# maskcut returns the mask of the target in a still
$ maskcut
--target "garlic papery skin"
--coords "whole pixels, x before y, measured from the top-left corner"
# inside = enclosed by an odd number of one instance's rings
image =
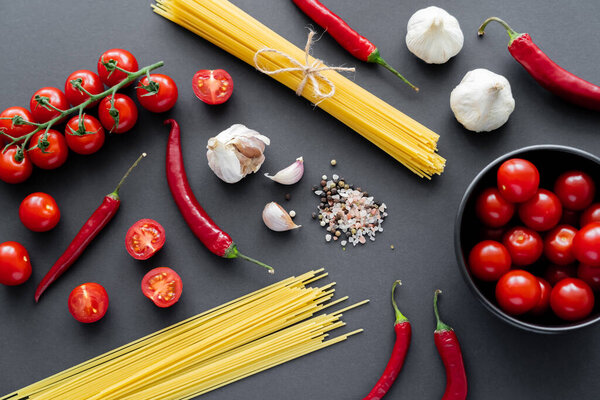
[[[262,214],[263,221],[268,228],[274,231],[280,232],[300,228],[302,225],[296,225],[292,220],[289,214],[278,204],[274,202],[269,202],[265,207]]]
[[[266,177],[278,183],[285,185],[291,185],[297,183],[302,177],[304,173],[304,168],[303,157],[298,157],[294,163],[287,167],[281,170],[272,176],[265,172]]]
[[[249,174],[259,170],[265,159],[264,154],[265,146],[270,144],[269,138],[241,124],[235,124],[226,130],[213,137],[208,140],[207,150],[207,157],[209,166],[214,173],[222,180],[228,183],[236,183]]]
[[[477,132],[487,132],[498,128],[506,123],[515,106],[515,101],[512,95],[510,84],[505,77],[485,69],[475,69],[467,73],[457,87],[450,94],[450,106],[456,118],[466,129]]]
[[[446,11],[438,7],[430,6],[414,13],[409,20],[407,26],[406,44],[409,50],[420,59],[430,64],[442,64],[448,61],[452,57],[458,54],[463,46],[464,36],[457,19]]]

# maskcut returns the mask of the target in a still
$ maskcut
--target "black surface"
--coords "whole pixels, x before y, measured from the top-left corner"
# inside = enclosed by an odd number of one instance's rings
[[[163,71],[179,83],[180,101],[169,115],[179,120],[183,130],[184,156],[193,189],[214,219],[236,239],[242,250],[277,267],[275,278],[246,262],[221,260],[207,252],[187,228],[170,196],[164,175],[164,153],[167,131],[161,124],[164,116],[141,111],[137,128],[128,134],[110,138],[100,153],[87,157],[72,155],[65,166],[53,172],[36,171],[27,184],[1,187],[0,241],[18,240],[29,249],[34,267],[32,279],[19,288],[0,287],[0,392],[7,393],[194,314],[291,275],[322,265],[326,266],[341,295],[350,295],[353,300],[372,299],[369,305],[346,314],[349,329],[364,327],[366,332],[343,343],[205,395],[205,399],[360,399],[374,384],[387,361],[394,340],[389,293],[392,281],[401,278],[405,284],[397,293],[399,305],[413,323],[413,340],[404,369],[388,398],[440,399],[446,381],[433,341],[434,320],[431,305],[434,288],[445,290],[440,306],[446,322],[455,327],[463,346],[472,399],[597,399],[600,354],[596,349],[600,325],[567,335],[545,336],[512,328],[488,313],[468,290],[455,263],[453,244],[454,216],[464,190],[482,166],[503,153],[529,144],[552,143],[570,145],[598,154],[599,115],[564,103],[541,89],[506,52],[507,34],[498,26],[489,26],[485,39],[475,37],[479,23],[493,14],[504,18],[518,31],[526,31],[564,67],[597,83],[600,46],[595,30],[600,4],[595,1],[567,2],[535,0],[511,3],[468,0],[437,3],[458,18],[465,34],[465,46],[460,54],[444,66],[427,66],[409,53],[404,43],[406,21],[423,2],[385,0],[362,2],[331,0],[325,2],[380,47],[383,56],[422,89],[417,95],[385,69],[355,61],[326,34],[315,46],[314,53],[332,65],[356,65],[356,82],[441,134],[439,152],[449,160],[445,173],[431,182],[421,180],[355,133],[276,82],[196,36],[151,13],[148,1],[34,1],[4,2],[0,7],[0,108],[28,103],[30,95],[41,86],[62,86],[67,75],[78,68],[94,69],[100,52],[117,46],[133,51],[142,66],[164,59]],[[363,187],[389,206],[390,214],[376,243],[345,251],[324,241],[324,231],[309,217],[317,202],[309,190],[322,174],[334,172]],[[207,139],[234,123],[243,123],[273,139],[262,172],[276,172],[302,154],[306,164],[305,178],[293,188],[279,187],[259,174],[233,186],[221,183],[206,166],[205,147]],[[517,106],[505,127],[489,135],[466,132],[455,120],[449,107],[449,94],[468,70],[484,67],[509,78]],[[143,150],[150,154],[122,190],[123,207],[106,231],[99,236],[76,265],[46,293],[38,305],[33,304],[34,287],[105,194],[111,191],[124,170]],[[299,46],[305,44],[307,20],[290,1],[235,0],[238,5]],[[65,302],[72,287],[91,280],[106,286],[111,304],[105,319],[87,327],[71,319]],[[165,226],[168,235],[166,247],[151,261],[135,262],[126,252],[122,243],[127,228],[139,218],[155,218]],[[63,213],[60,225],[51,233],[39,234],[27,231],[17,219],[19,201],[34,190],[53,194]],[[184,279],[183,299],[171,309],[159,309],[140,294],[139,283],[146,270],[158,266],[172,266]],[[189,79],[200,68],[226,68],[235,80],[235,94],[225,106],[208,108],[193,97]],[[271,233],[261,224],[260,211],[272,199],[297,212],[302,229],[286,234]],[[334,157],[339,165],[332,170],[328,161]],[[282,198],[287,191],[292,194],[289,203]]]

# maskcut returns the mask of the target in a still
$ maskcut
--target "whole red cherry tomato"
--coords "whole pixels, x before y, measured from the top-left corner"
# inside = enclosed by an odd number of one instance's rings
[[[114,106],[118,112],[118,125],[116,119],[110,113],[112,96],[109,95],[102,100],[99,105],[98,112],[99,118],[104,128],[113,133],[119,134],[124,133],[132,129],[136,124],[138,116],[138,111],[136,105],[130,97],[122,94],[117,93],[114,97]]]
[[[540,300],[536,305],[530,312],[531,314],[536,315],[543,315],[550,307],[550,295],[552,288],[550,284],[544,279],[538,277],[538,282],[540,286],[541,291]]]
[[[19,216],[22,223],[29,229],[35,232],[45,232],[54,228],[60,220],[60,210],[55,200],[48,194],[40,192],[36,192],[31,194],[24,199],[20,205],[19,210]]]
[[[575,260],[572,250],[572,241],[577,232],[577,230],[571,226],[567,225],[559,225],[548,233],[545,237],[544,242],[544,254],[549,261],[558,265],[567,265],[573,263]]]
[[[92,154],[98,151],[103,146],[105,139],[105,133],[100,121],[93,117],[86,114],[84,114],[82,119],[78,116],[73,117],[67,122],[65,130],[65,136],[68,147],[76,153],[86,155]]]
[[[577,277],[585,282],[595,291],[600,291],[600,267],[592,267],[586,264],[580,264],[577,269]]]
[[[58,168],[64,164],[68,156],[68,147],[64,136],[56,130],[50,129],[47,135],[45,135],[45,130],[40,131],[33,136],[30,143],[30,149],[28,153],[32,163],[39,168],[49,170]],[[32,149],[31,147],[38,145]]]
[[[14,184],[24,182],[32,175],[33,167],[27,152],[24,153],[19,156],[19,152],[16,146],[14,145],[3,152],[0,151],[0,180],[5,181],[3,182]],[[20,161],[16,161],[18,157]]]
[[[109,305],[109,300],[108,295],[104,287],[97,283],[89,282],[78,286],[71,291],[68,300],[68,308],[73,317],[78,321],[84,323],[92,323],[98,321],[105,315]]]
[[[36,122],[30,111],[22,107],[14,106],[16,107],[9,107],[0,113],[0,130],[14,138],[20,137],[32,132],[36,127],[32,125],[13,125],[12,118],[18,115],[25,121],[30,122]],[[5,143],[9,142],[8,138],[3,135],[0,136]]]
[[[469,255],[469,267],[472,274],[479,279],[486,281],[493,281],[497,280],[509,270],[511,265],[511,259],[508,250],[500,243],[489,240],[484,240],[476,245],[471,251]]]
[[[231,97],[233,90],[233,79],[227,71],[220,69],[215,70],[200,70],[193,76],[193,92],[200,100],[210,105],[215,105],[224,103]]]
[[[535,195],[538,189],[540,180],[539,173],[535,165],[528,161],[523,159],[514,158],[506,161],[499,167],[497,174],[497,182],[498,188],[502,196],[510,202],[517,203],[525,202]]]
[[[479,219],[487,226],[495,228],[503,226],[507,224],[513,216],[515,209],[514,205],[503,198],[497,188],[488,188],[481,193],[477,199],[476,204],[476,213]]]
[[[508,230],[503,237],[503,243],[510,255],[513,264],[517,266],[525,266],[530,265],[536,262],[542,254],[543,250],[543,244],[541,236],[536,232],[530,229],[523,227],[515,227]]]
[[[552,309],[557,316],[563,320],[572,321],[583,319],[591,313],[594,305],[594,295],[590,287],[582,280],[575,278],[566,278],[556,284],[552,290],[550,298],[550,304]]]
[[[570,277],[576,277],[576,265],[551,265],[546,268],[544,275],[545,279],[553,286],[557,283],[563,279]]]
[[[27,250],[19,242],[9,241],[0,244],[0,284],[11,286],[19,285],[27,281],[31,275],[32,271],[30,259]]]
[[[595,195],[595,185],[593,179],[586,173],[579,171],[569,171],[560,175],[556,181],[554,187],[554,191],[565,208],[572,210],[583,210],[591,204]]]
[[[575,258],[582,263],[595,267],[600,267],[600,222],[593,222],[583,227],[578,231],[573,240],[572,249]]]
[[[140,260],[145,260],[151,257],[163,247],[166,238],[164,228],[158,222],[151,219],[143,219],[138,221],[130,227],[126,234],[125,242],[127,252],[134,258]]]
[[[182,293],[182,281],[180,276],[175,271],[170,268],[164,267],[159,267],[148,272],[142,279],[141,288],[144,295],[153,301],[155,305],[162,308],[169,307],[178,302]]]
[[[88,94],[78,88],[74,88],[72,80],[79,83],[83,89],[93,95],[101,94],[104,90],[104,86],[98,75],[91,71],[87,70],[78,70],[68,76],[65,83],[65,94],[68,101],[72,106],[76,106],[88,100],[89,98]],[[97,104],[98,100],[90,104],[85,108],[90,108]]]
[[[495,293],[498,304],[507,313],[513,315],[520,315],[528,312],[536,307],[540,300],[541,296],[541,288],[538,279],[533,275],[525,270],[512,270],[503,275],[497,283]]]
[[[580,220],[580,227],[583,227],[587,225],[592,222],[600,222],[600,203],[595,203],[588,207],[582,214]]]
[[[175,104],[178,98],[178,90],[176,84],[169,76],[161,74],[152,74],[150,77],[153,83],[149,84],[148,76],[143,77],[140,81],[136,89],[136,95],[139,102],[145,109],[155,113],[161,113],[170,110]],[[156,92],[156,85],[158,85],[158,88]]]
[[[129,72],[136,72],[138,69],[138,63],[136,59],[129,51],[116,48],[105,51],[99,58],[97,66],[99,76],[103,83],[111,87],[119,83],[128,77],[128,76],[125,72],[115,69],[110,72],[104,64],[107,63],[113,66],[115,66]],[[125,87],[130,85],[133,82],[129,82]]]
[[[561,218],[562,214],[562,206],[557,196],[553,193],[544,189],[539,189],[532,198],[520,205],[518,212],[523,223],[528,227],[537,231],[545,231],[550,229],[557,225]]]
[[[34,93],[30,100],[30,109],[35,121],[42,123],[49,121],[59,116],[61,112],[54,109],[55,108],[65,111],[69,108],[69,104],[64,93],[58,89],[53,87],[44,87]],[[37,102],[35,98],[46,98],[50,105],[45,106]]]

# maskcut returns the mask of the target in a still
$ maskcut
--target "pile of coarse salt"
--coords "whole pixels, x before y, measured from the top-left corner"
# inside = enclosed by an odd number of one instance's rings
[[[355,246],[359,244],[365,244],[367,240],[374,241],[376,234],[383,231],[382,224],[387,215],[385,203],[378,204],[367,192],[346,183],[344,179],[334,174],[331,180],[324,174],[319,186],[313,186],[313,193],[320,197],[319,212],[312,214],[313,219],[318,219],[321,226],[325,227],[328,233],[324,236],[326,241],[339,241],[342,247],[349,243]]]

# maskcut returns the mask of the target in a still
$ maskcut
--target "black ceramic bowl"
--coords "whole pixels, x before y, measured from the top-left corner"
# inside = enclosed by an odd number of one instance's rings
[[[580,321],[574,322],[569,322],[561,320],[550,311],[544,317],[522,316],[510,316],[498,307],[495,300],[495,282],[489,283],[483,282],[472,276],[467,265],[468,255],[472,247],[482,239],[482,225],[478,220],[475,214],[475,202],[478,195],[487,187],[496,187],[496,176],[498,168],[503,162],[511,158],[522,158],[530,161],[535,164],[540,173],[540,187],[552,190],[556,178],[563,172],[576,169],[586,172],[595,180],[600,193],[600,158],[581,150],[565,146],[551,145],[537,145],[520,149],[501,156],[485,167],[473,180],[467,189],[460,204],[455,224],[455,249],[459,267],[468,286],[483,305],[496,316],[502,320],[514,326],[530,331],[542,333],[556,333],[567,332],[587,326],[600,321],[600,296],[597,295],[595,307],[590,316]],[[537,264],[525,268],[539,276],[548,262],[541,261]]]

